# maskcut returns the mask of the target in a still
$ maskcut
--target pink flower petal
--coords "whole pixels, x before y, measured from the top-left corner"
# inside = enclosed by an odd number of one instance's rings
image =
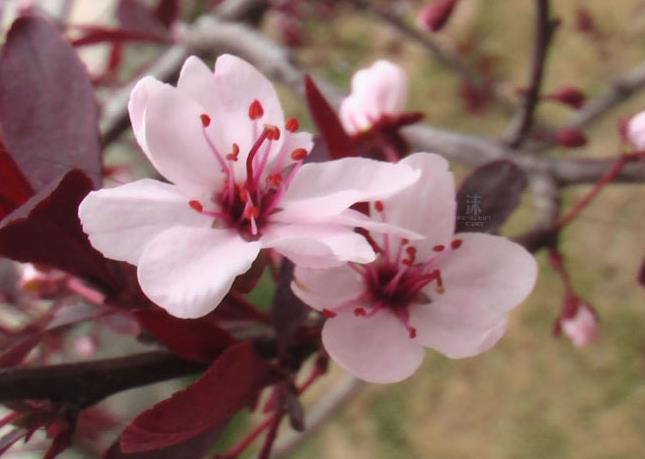
[[[116,187],[92,192],[84,199],[79,207],[79,216],[84,230],[89,236],[91,244],[109,258],[136,264],[146,244],[159,234],[175,225],[182,225],[194,227],[209,227],[212,220],[190,208],[188,204],[189,199],[180,193],[175,186],[150,179],[144,179]]]
[[[350,96],[341,102],[340,118],[346,130],[351,133],[368,128],[384,115],[397,115],[403,111],[407,96],[407,76],[401,68],[390,62],[383,60],[378,60],[371,67],[357,71],[352,78],[352,90]]]
[[[292,260],[295,264],[310,268],[325,268],[334,267],[344,262],[351,261],[359,263],[367,263],[374,260],[375,255],[371,247],[364,237],[356,233],[351,229],[342,226],[322,223],[314,224],[284,224],[274,223],[266,229],[261,239],[263,247],[276,249],[276,251]]]
[[[352,157],[333,161],[305,164],[294,179],[281,204],[283,211],[272,218],[281,221],[301,220],[309,215],[319,218],[336,215],[357,202],[385,199],[416,182],[421,173],[405,164],[394,164],[363,158]]]
[[[627,126],[627,138],[631,143],[636,150],[643,151],[645,150],[645,111],[641,111],[634,116],[628,121]]]
[[[363,293],[365,287],[359,274],[346,264],[335,268],[322,270],[296,267],[294,274],[294,280],[291,285],[294,294],[311,307],[318,310],[331,309],[350,300],[357,298]]]
[[[247,242],[231,231],[177,226],[162,233],[147,245],[139,261],[138,273],[139,282],[145,294],[153,301],[172,315],[181,318],[197,318],[205,315],[215,308],[230,289],[235,277],[247,271],[259,253],[260,247],[259,242]]]
[[[538,271],[534,257],[521,246],[502,237],[479,233],[461,233],[454,237],[462,241],[461,246],[438,261],[436,265],[441,271],[445,291],[442,295],[436,294],[433,285],[424,292],[434,301],[433,307],[449,316],[459,315],[463,324],[470,325],[479,324],[483,327],[497,323],[499,318],[526,299],[535,285]]]
[[[215,64],[214,76],[216,81],[213,91],[213,96],[217,102],[216,106],[212,108],[213,112],[209,114],[213,120],[214,128],[218,130],[219,147],[228,153],[233,143],[237,143],[240,149],[239,159],[236,164],[236,176],[240,178],[245,175],[244,166],[246,158],[257,136],[262,130],[265,123],[278,127],[281,131],[280,139],[272,142],[270,158],[275,157],[279,151],[284,140],[284,115],[278,98],[274,88],[270,81],[251,64],[235,56],[225,54],[219,56]],[[249,117],[249,106],[256,100],[261,104],[263,111],[263,116],[253,123]]]
[[[212,70],[200,59],[194,56],[189,56],[183,64],[177,83],[177,88],[197,102],[203,107],[203,112],[207,114],[214,113],[218,104],[215,95],[215,87],[217,83]]]
[[[175,88],[156,81],[151,81],[140,89],[148,92],[144,111],[143,132],[145,140],[141,146],[146,150],[153,165],[165,178],[174,183],[185,193],[192,195],[203,193],[209,194],[218,189],[224,177],[221,168],[203,135],[203,128],[200,116],[203,112],[202,106]],[[134,92],[132,98],[136,100],[143,96]],[[133,125],[138,129],[133,118]]]
[[[410,311],[410,322],[417,332],[416,341],[425,346],[430,347],[451,358],[459,358],[470,357],[486,351],[493,347],[501,338],[505,332],[507,320],[505,316],[498,316],[497,321],[491,325],[482,326],[475,320],[470,323],[466,322],[459,312],[462,305],[457,303],[439,307],[436,303],[421,305],[414,305]]]
[[[417,248],[417,260],[425,260],[433,256],[433,247],[450,241],[454,233],[456,214],[456,205],[453,175],[449,170],[449,163],[439,155],[427,153],[417,153],[402,159],[402,163],[421,171],[422,178],[415,183],[383,201],[385,214],[388,223],[402,227],[425,236],[423,240],[415,240],[412,244]]]
[[[368,382],[377,383],[392,383],[401,381],[412,375],[420,365],[424,356],[424,349],[414,340],[409,338],[407,331],[398,318],[388,311],[383,310],[370,317],[356,317],[352,311],[348,310],[325,322],[322,332],[322,340],[325,348],[332,358],[342,367],[355,376]]]

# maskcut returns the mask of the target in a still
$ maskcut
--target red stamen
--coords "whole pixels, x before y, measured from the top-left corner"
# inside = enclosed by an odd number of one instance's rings
[[[378,200],[374,203],[375,208],[379,213],[384,211],[384,205],[382,201]]]
[[[307,152],[304,148],[299,148],[294,150],[291,154],[291,158],[294,160],[299,161],[305,159],[307,156]]]
[[[408,258],[404,262],[407,266],[411,266],[415,262],[416,256],[416,248],[412,246],[410,246],[406,248],[406,252],[408,256]]]
[[[358,307],[354,309],[354,312],[355,316],[360,317],[366,316],[367,312],[363,307]]]
[[[195,200],[190,200],[189,203],[188,203],[191,208],[200,213],[204,212],[203,211],[203,206],[199,201]]]
[[[333,318],[337,316],[337,314],[333,311],[329,309],[326,308],[321,311],[323,315],[327,318]]]
[[[376,254],[377,253],[381,253],[384,251],[383,250],[378,244],[368,231],[363,228],[356,228],[356,232],[366,238],[367,241],[370,245]]]
[[[445,246],[441,244],[440,244],[433,247],[433,251],[438,252],[440,252],[444,250],[445,248]]]
[[[249,195],[248,191],[244,185],[240,184],[239,186],[238,184],[238,189],[240,200],[245,203],[246,202],[248,201]]]
[[[266,179],[268,183],[273,186],[278,187],[282,184],[283,180],[283,178],[281,174],[277,173],[269,175]]]
[[[417,328],[409,326],[411,327],[408,327],[409,338],[412,339],[413,339],[416,337],[417,333],[416,329]]]
[[[451,242],[451,248],[453,249],[457,249],[461,246],[463,241],[459,239],[456,239]]]
[[[401,243],[402,245],[406,245],[410,242],[409,239],[405,238],[401,238]]]
[[[259,209],[256,207],[252,205],[248,206],[244,209],[243,215],[245,219],[250,220],[254,218],[257,218],[259,214]]]
[[[211,118],[206,114],[201,114],[200,117],[202,124],[204,127],[208,127],[209,126],[211,122]]]
[[[262,104],[256,99],[249,105],[248,115],[251,120],[255,120],[260,118],[263,116],[264,112]]]
[[[292,117],[293,118],[289,118],[286,122],[285,127],[289,132],[296,132],[299,128],[299,123],[297,119]]]
[[[280,131],[278,127],[274,125],[267,124],[264,126],[267,133],[267,138],[270,140],[278,140],[280,137]]]
[[[239,155],[240,149],[237,143],[233,143],[232,148],[232,152],[226,155],[226,159],[233,161],[237,161]]]

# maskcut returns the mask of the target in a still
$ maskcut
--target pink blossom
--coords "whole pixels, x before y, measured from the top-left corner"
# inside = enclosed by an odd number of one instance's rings
[[[352,134],[369,129],[384,117],[395,117],[403,112],[407,96],[407,77],[404,71],[398,66],[386,60],[378,60],[371,67],[357,71],[352,78],[351,94],[342,101],[339,114],[341,122],[348,133]]]
[[[635,115],[628,121],[627,128],[627,139],[637,151],[645,151],[645,110]]]
[[[563,332],[572,342],[574,346],[580,348],[588,346],[597,338],[598,332],[598,320],[597,315],[591,307],[582,301],[578,300],[575,313],[570,317],[562,317],[560,321],[560,327]]]
[[[174,316],[185,318],[201,317],[214,309],[231,287],[235,277],[247,271],[263,248],[273,249],[299,264],[311,267],[326,267],[348,261],[362,263],[372,261],[375,255],[367,241],[353,230],[356,226],[374,227],[373,223],[348,207],[357,202],[385,198],[416,181],[420,174],[407,165],[394,165],[361,158],[349,158],[323,163],[302,164],[312,146],[311,134],[298,131],[298,122],[293,119],[286,120],[272,84],[250,64],[234,56],[222,55],[217,60],[214,73],[197,58],[191,56],[184,64],[176,88],[147,77],[138,82],[130,97],[129,111],[135,137],[152,164],[170,183],[144,179],[113,188],[90,193],[79,208],[79,216],[92,244],[106,256],[137,265],[138,280],[147,296]]]
[[[522,247],[502,237],[477,233],[454,234],[456,206],[453,178],[444,159],[435,154],[417,153],[400,161],[421,170],[422,177],[416,184],[389,198],[372,204],[371,213],[376,220],[396,224],[426,236],[422,240],[410,241],[391,234],[375,235],[370,239],[380,254],[373,263],[362,265],[352,263],[326,270],[297,267],[291,287],[299,298],[328,317],[322,329],[323,344],[330,356],[349,372],[366,381],[378,383],[398,382],[412,375],[422,362],[425,347],[431,347],[451,358],[462,358],[476,355],[493,347],[505,332],[508,312],[524,300],[532,290],[537,276],[536,260]]]

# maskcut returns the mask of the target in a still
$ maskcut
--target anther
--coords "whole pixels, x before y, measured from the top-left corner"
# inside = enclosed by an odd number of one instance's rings
[[[278,187],[282,184],[283,180],[282,174],[276,173],[268,176],[267,175],[266,182],[273,186]]]
[[[280,137],[280,131],[278,127],[274,125],[266,124],[264,127],[267,133],[266,137],[270,140],[278,140]]]
[[[440,286],[435,289],[436,293],[441,294],[445,293],[445,288],[442,286]]]
[[[250,205],[252,206],[247,206],[244,210],[243,215],[245,219],[250,220],[254,218],[257,218],[259,214],[258,208],[254,206]]]
[[[249,105],[248,115],[251,120],[255,120],[262,117],[264,113],[263,107],[261,103],[256,99]]]
[[[191,208],[200,213],[204,212],[203,211],[203,206],[199,201],[195,200],[190,200],[189,203],[188,203]]]
[[[297,119],[292,117],[287,120],[285,124],[285,128],[290,132],[296,132],[299,128],[299,123]]]
[[[416,337],[417,333],[416,328],[414,327],[409,326],[408,329],[409,338],[412,339],[413,339]]]
[[[359,317],[366,316],[367,312],[363,307],[358,307],[354,309],[354,312],[355,316]]]
[[[299,148],[292,151],[291,156],[292,159],[297,161],[305,159],[307,155],[307,151],[303,148]]]
[[[240,150],[238,145],[237,143],[233,143],[232,148],[232,152],[226,155],[226,159],[234,161],[237,161]]]
[[[326,308],[325,308],[320,312],[327,318],[333,318],[337,316],[336,312]]]
[[[453,249],[457,249],[461,246],[463,241],[459,239],[456,239],[451,242],[451,248]]]
[[[374,203],[375,208],[377,211],[378,212],[383,212],[384,210],[384,205],[382,201],[378,200]]]
[[[200,117],[203,127],[207,127],[209,126],[211,122],[211,118],[206,114],[201,114]]]
[[[437,245],[436,244],[433,248],[433,251],[438,252],[440,252],[444,250],[445,248],[445,246],[441,244]]]

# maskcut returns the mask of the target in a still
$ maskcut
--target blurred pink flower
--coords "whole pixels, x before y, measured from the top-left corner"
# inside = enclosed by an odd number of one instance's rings
[[[365,239],[354,231],[353,227],[374,224],[348,208],[357,202],[384,198],[415,182],[420,174],[407,165],[394,165],[361,158],[350,158],[323,163],[302,164],[312,146],[311,134],[299,131],[296,119],[286,120],[272,84],[250,64],[229,54],[218,57],[213,73],[196,57],[189,57],[183,66],[176,88],[149,77],[140,80],[131,94],[129,112],[136,139],[154,166],[170,183],[144,179],[113,188],[90,193],[79,207],[79,216],[92,244],[106,256],[137,265],[138,280],[147,296],[174,316],[188,318],[203,316],[215,308],[231,287],[235,277],[247,271],[263,248],[271,248],[299,264],[312,267],[326,267],[348,261],[363,263],[374,259],[375,254]]]
[[[366,381],[378,383],[398,382],[412,375],[420,365],[424,355],[424,347],[431,347],[451,358],[470,357],[490,349],[504,334],[507,322],[507,313],[525,299],[533,288],[537,274],[537,266],[533,257],[521,246],[498,236],[476,233],[454,234],[456,205],[453,178],[444,159],[435,154],[417,153],[400,162],[421,170],[422,176],[416,184],[385,200],[373,202],[371,212],[375,219],[404,227],[427,237],[420,240],[410,241],[389,234],[368,236],[379,254],[377,260],[364,266],[351,263],[325,270],[296,267],[292,289],[299,298],[328,317],[322,331],[323,344],[330,356],[349,372]]]
[[[635,115],[628,121],[627,126],[627,139],[636,150],[641,151],[645,151],[645,111],[641,111]]]
[[[404,111],[407,94],[407,77],[404,71],[396,65],[386,60],[379,60],[368,68],[360,70],[353,75],[351,94],[342,101],[339,114],[343,126],[348,133],[353,134],[369,129],[376,124],[384,117],[396,117]]]
[[[562,331],[572,342],[575,347],[581,348],[589,345],[598,337],[598,320],[596,312],[587,304],[578,299],[574,299],[577,303],[575,306],[575,312],[568,317],[564,315],[560,320],[560,326]]]

